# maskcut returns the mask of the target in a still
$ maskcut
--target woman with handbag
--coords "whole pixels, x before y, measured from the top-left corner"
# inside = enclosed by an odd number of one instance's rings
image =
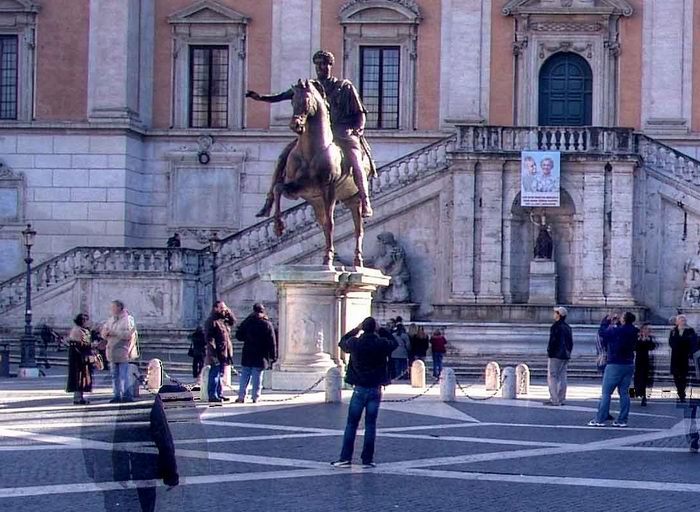
[[[71,329],[69,336],[68,355],[68,378],[66,391],[73,394],[73,403],[76,405],[87,405],[89,402],[85,400],[84,393],[88,392],[92,392],[92,367],[96,357],[93,353],[91,338],[91,333],[88,327],[89,319],[88,314],[79,314],[74,319],[75,326]]]

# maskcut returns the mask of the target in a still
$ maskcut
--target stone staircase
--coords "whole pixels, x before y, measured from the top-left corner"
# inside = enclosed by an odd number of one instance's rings
[[[623,154],[638,158],[646,170],[683,192],[690,207],[700,211],[700,162],[653,139],[626,129],[462,126],[454,134],[398,159],[380,168],[372,192],[378,215],[372,222],[377,223],[407,207],[408,197],[416,191],[441,186],[440,179],[449,171],[450,151],[456,148],[476,154],[498,152],[515,154],[524,149],[558,150],[564,153],[604,153]],[[177,275],[197,280],[198,318],[202,318],[211,288],[210,257],[208,250],[110,247],[78,247],[39,264],[32,270],[32,291],[35,302],[60,293],[63,288],[76,280],[123,272],[131,276]],[[322,243],[322,236],[316,228],[312,209],[308,204],[301,204],[282,212],[287,232],[281,237],[275,236],[272,220],[265,220],[224,239],[219,256],[219,289],[226,298],[244,295],[266,269],[274,265],[302,261],[311,257]],[[447,327],[447,336],[462,348],[450,354],[450,362],[463,376],[482,373],[486,355],[474,353],[472,347],[483,346],[526,356],[532,362],[534,375],[543,375],[544,360],[542,356],[547,328],[546,324],[534,324],[526,328],[511,322],[507,327],[486,324],[485,319],[466,316],[454,324],[430,323]],[[142,345],[145,357],[160,357],[169,365],[185,371],[188,367],[186,330],[166,329],[146,337],[147,325],[140,325],[144,334]],[[25,275],[21,274],[0,284],[0,315],[21,314],[24,305]],[[579,363],[572,363],[572,376],[588,379],[593,377],[589,341]],[[352,224],[349,212],[339,207],[336,228],[339,242],[352,238]],[[65,362],[65,355],[50,353],[50,361],[60,364]],[[588,325],[581,328],[592,332],[596,327]],[[13,353],[19,353],[13,341]]]

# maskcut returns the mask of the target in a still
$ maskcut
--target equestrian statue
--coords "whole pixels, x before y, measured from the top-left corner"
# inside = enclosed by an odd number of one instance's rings
[[[335,253],[333,237],[335,205],[340,200],[351,211],[355,227],[355,266],[363,266],[362,243],[364,233],[363,218],[372,217],[368,182],[376,173],[369,146],[363,135],[367,112],[352,82],[333,77],[331,73],[335,58],[330,52],[320,51],[313,56],[317,79],[299,81],[286,91],[275,95],[262,95],[249,90],[245,97],[270,103],[292,100],[293,114],[289,126],[299,137],[285,148],[278,159],[265,205],[256,216],[268,217],[274,205],[275,231],[279,237],[284,233],[284,224],[281,217],[281,196],[291,199],[302,198],[312,205],[317,221],[324,233],[326,243],[323,264],[332,264]]]

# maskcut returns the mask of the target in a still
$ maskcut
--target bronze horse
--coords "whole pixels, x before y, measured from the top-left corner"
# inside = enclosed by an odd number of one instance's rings
[[[325,236],[324,265],[331,265],[335,257],[334,236],[334,214],[337,201],[342,202],[352,213],[355,231],[355,245],[354,266],[363,266],[362,247],[364,228],[358,191],[350,171],[343,163],[341,150],[333,141],[329,111],[325,100],[313,82],[300,80],[293,87],[293,116],[290,122],[290,128],[299,135],[296,145],[287,158],[284,183],[276,186],[274,191],[275,203],[274,221],[276,234],[280,237],[285,230],[281,215],[281,195],[290,199],[302,198],[307,201],[314,209],[316,219]],[[363,171],[368,175],[370,168],[366,155],[363,161]]]

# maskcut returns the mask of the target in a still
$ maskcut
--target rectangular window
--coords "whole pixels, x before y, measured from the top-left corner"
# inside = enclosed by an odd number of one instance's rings
[[[13,120],[17,119],[18,101],[18,36],[0,36],[0,119],[5,120]]]
[[[228,47],[222,46],[190,46],[190,118],[189,127],[194,128],[226,128],[228,124],[228,68],[229,64]]]
[[[366,127],[372,129],[399,129],[399,91],[400,69],[400,47],[396,46],[386,47],[378,47],[366,46],[361,48],[360,57],[360,71],[361,75],[360,94],[368,111]]]

